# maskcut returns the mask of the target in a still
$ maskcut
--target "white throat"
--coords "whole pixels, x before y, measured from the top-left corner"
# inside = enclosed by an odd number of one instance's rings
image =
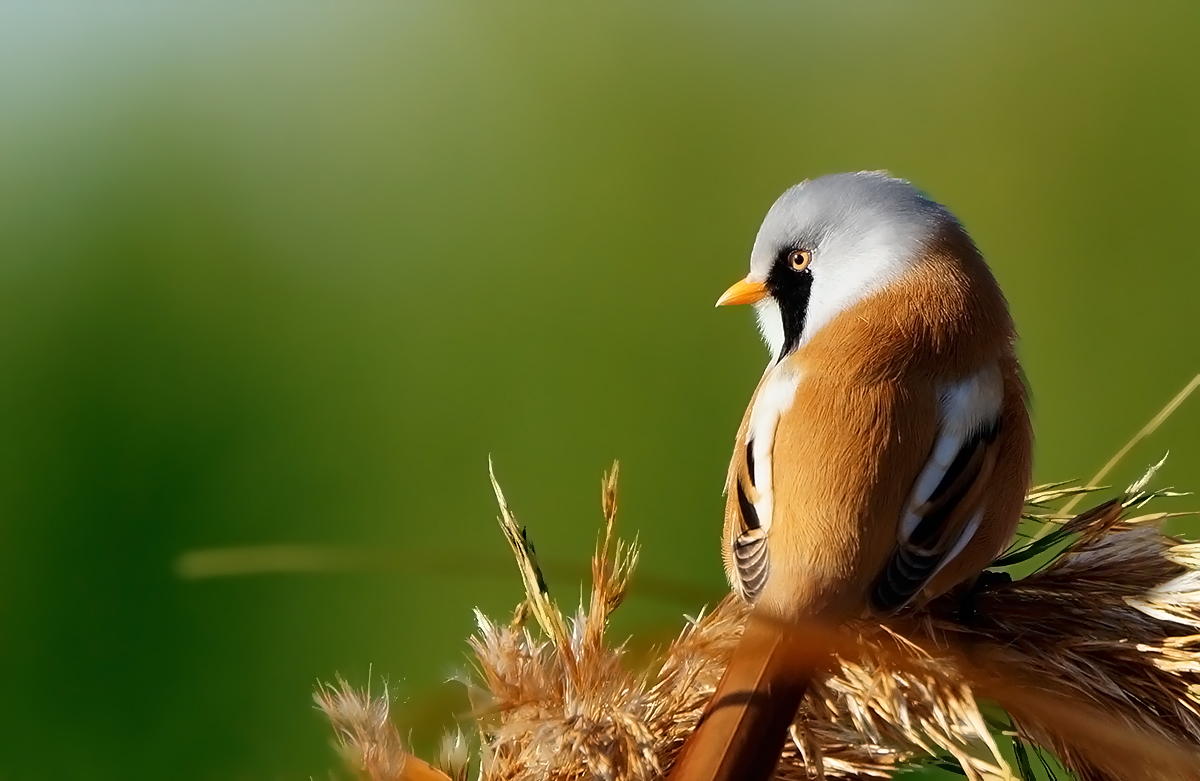
[[[773,299],[768,297],[754,304],[758,326],[763,339],[771,354],[772,362],[777,361],[783,348],[785,339],[781,313],[777,302]]]

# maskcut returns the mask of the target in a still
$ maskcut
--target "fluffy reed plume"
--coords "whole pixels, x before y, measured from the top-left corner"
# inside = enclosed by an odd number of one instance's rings
[[[889,777],[898,769],[920,763],[942,763],[974,779],[1028,777],[1037,745],[1047,748],[1081,779],[1200,778],[1200,545],[1182,544],[1159,530],[1168,513],[1143,511],[1150,501],[1177,493],[1147,492],[1141,480],[1122,497],[1069,517],[1054,515],[1050,506],[1100,489],[1059,484],[1037,488],[1029,495],[1029,519],[1052,524],[1051,533],[1027,540],[996,562],[998,568],[1050,560],[1022,579],[992,578],[974,594],[953,593],[881,625],[864,624],[833,636],[813,630],[814,643],[835,650],[836,662],[808,693],[777,774],[782,779]],[[527,595],[511,621],[496,622],[477,612],[478,634],[470,640],[479,667],[470,680],[479,777],[487,781],[661,778],[694,727],[740,634],[746,608],[732,597],[688,623],[655,662],[633,671],[623,661],[623,647],[606,644],[605,631],[610,615],[620,604],[637,560],[636,548],[615,540],[616,468],[603,482],[604,525],[593,561],[591,598],[570,618],[552,601],[529,544],[493,478],[504,531],[516,557]],[[449,740],[439,772],[406,754],[386,719],[387,699],[358,694],[342,683],[318,691],[317,701],[330,717],[352,766],[370,781],[466,778],[467,759],[462,735]],[[1018,767],[1011,771],[1000,747],[1012,745]]]
[[[447,777],[422,760],[407,753],[403,748],[399,734],[388,718],[390,700],[386,688],[381,695],[374,697],[367,691],[354,690],[346,681],[339,678],[337,685],[323,685],[314,693],[314,700],[331,721],[337,742],[347,764],[363,779],[369,781],[437,781]]]

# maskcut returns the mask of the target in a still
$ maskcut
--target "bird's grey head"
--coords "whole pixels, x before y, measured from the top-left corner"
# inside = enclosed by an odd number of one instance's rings
[[[760,328],[776,362],[799,347],[841,312],[888,285],[919,261],[925,248],[947,227],[959,225],[948,209],[932,201],[907,182],[879,171],[828,175],[796,185],[785,192],[770,209],[755,239],[747,282],[765,284],[768,295],[755,303]]]

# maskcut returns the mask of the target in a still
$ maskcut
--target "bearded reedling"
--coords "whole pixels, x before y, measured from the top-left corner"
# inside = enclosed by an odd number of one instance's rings
[[[752,304],[772,356],[739,428],[726,486],[728,497],[723,545],[726,570],[735,592],[754,605],[748,625],[710,704],[669,776],[674,781],[770,778],[818,660],[804,650],[803,628],[836,627],[856,618],[886,617],[913,603],[922,603],[980,575],[1013,537],[1030,482],[1032,437],[1014,345],[1015,331],[1003,295],[973,242],[955,216],[906,182],[876,171],[822,176],[789,189],[771,207],[755,240],[748,276],[728,289],[717,304]]]

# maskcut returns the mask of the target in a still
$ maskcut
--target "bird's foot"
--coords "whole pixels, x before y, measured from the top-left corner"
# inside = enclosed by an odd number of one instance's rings
[[[981,616],[978,610],[978,596],[987,589],[996,586],[1011,583],[1013,579],[1009,573],[995,570],[984,570],[963,593],[958,614],[959,621],[964,624],[973,625],[980,623]]]

